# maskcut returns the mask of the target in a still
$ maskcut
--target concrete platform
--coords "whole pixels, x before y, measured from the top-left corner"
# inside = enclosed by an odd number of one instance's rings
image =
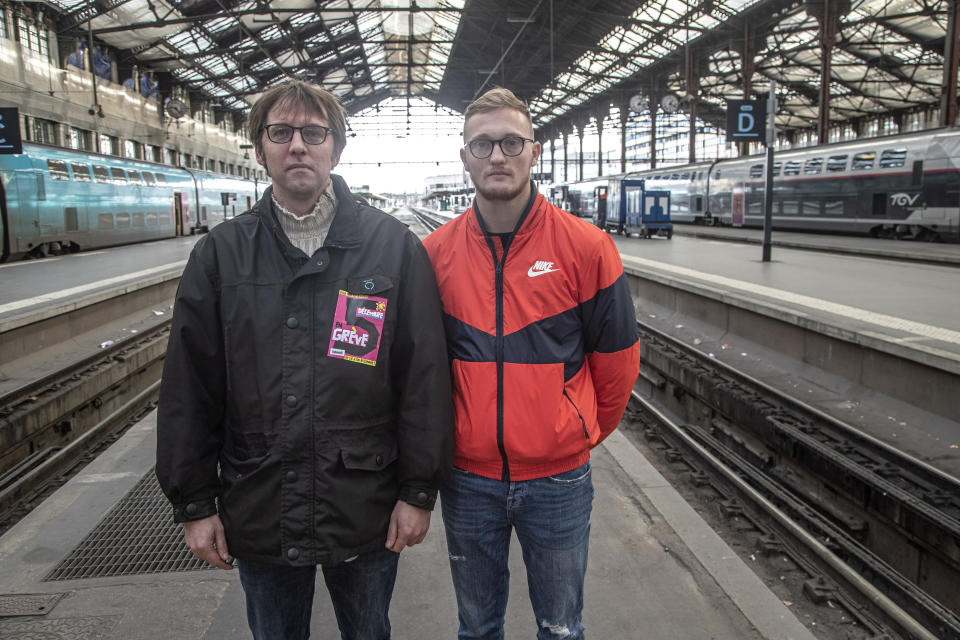
[[[584,618],[589,638],[675,638],[687,640],[813,639],[813,635],[665,481],[618,431],[596,450],[593,460],[596,491]],[[150,415],[0,539],[0,596],[50,593],[65,594],[45,615],[0,618],[0,638],[100,639],[131,640],[191,639],[222,640],[248,637],[241,587],[235,571],[204,570],[50,582],[41,580],[152,467],[155,442],[155,414]],[[456,610],[440,514],[436,512],[426,542],[403,552],[391,612],[395,640],[456,638]],[[534,638],[537,629],[529,605],[518,545],[511,549],[511,594],[506,626],[507,638]],[[312,638],[338,638],[332,611],[321,580],[314,607]]]
[[[795,248],[861,256],[889,258],[900,260],[960,266],[960,243],[938,243],[894,240],[855,235],[816,234],[807,232],[774,230],[771,235],[771,246],[776,247]],[[763,243],[763,229],[726,227],[711,227],[689,224],[674,224],[674,235],[727,241],[758,245]]]

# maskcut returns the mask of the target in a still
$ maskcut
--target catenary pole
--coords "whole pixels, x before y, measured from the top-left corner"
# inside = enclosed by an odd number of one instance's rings
[[[771,239],[773,196],[773,170],[775,131],[776,98],[775,94],[776,82],[771,79],[767,109],[768,113],[768,122],[766,134],[766,174],[764,198],[764,216],[762,262],[771,262]]]

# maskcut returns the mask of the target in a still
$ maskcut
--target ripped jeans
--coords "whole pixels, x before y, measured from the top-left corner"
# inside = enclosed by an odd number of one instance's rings
[[[529,593],[536,620],[538,640],[583,640],[582,610],[584,577],[586,573],[593,491],[590,462],[578,468],[555,476],[519,482],[504,482],[486,478],[455,468],[451,477],[441,491],[441,503],[452,576],[458,602],[459,640],[502,640],[509,585],[508,557],[511,533],[514,528],[521,546],[528,579]]]

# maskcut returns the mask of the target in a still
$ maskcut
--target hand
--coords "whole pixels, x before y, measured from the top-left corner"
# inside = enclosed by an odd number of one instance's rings
[[[232,560],[229,554],[222,524],[218,515],[213,515],[206,518],[184,523],[184,535],[185,543],[196,557],[217,568],[228,570],[233,569]]]
[[[391,515],[385,547],[397,553],[401,552],[405,546],[413,546],[422,542],[429,528],[431,511],[418,508],[399,499]]]

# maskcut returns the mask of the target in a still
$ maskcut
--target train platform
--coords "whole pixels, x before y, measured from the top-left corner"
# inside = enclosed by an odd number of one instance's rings
[[[776,247],[792,248],[907,261],[960,266],[960,244],[893,240],[855,235],[836,235],[774,230],[771,235],[771,246]],[[674,224],[674,235],[759,245],[763,243],[763,229],[695,225],[691,224]]]
[[[191,557],[153,478],[156,413],[152,413],[0,538],[0,639],[19,638],[149,640],[224,640],[248,637],[242,591],[236,571],[185,569]],[[790,609],[657,473],[619,430],[593,452],[595,496],[584,620],[589,638],[681,638],[688,640],[812,639],[813,619],[798,620]],[[440,513],[435,513],[425,543],[403,551],[391,611],[394,639],[455,638],[457,617]],[[510,602],[506,620],[506,638],[535,637],[536,624],[531,613],[519,546],[515,542],[511,552]],[[339,638],[330,603],[321,585],[316,595],[311,636],[315,638]]]

